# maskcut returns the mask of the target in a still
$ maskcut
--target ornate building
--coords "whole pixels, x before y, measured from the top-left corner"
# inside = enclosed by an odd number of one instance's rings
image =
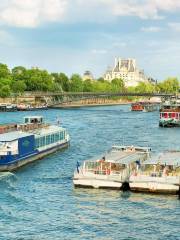
[[[125,59],[115,58],[115,65],[113,69],[108,69],[105,74],[104,77],[104,79],[108,81],[112,81],[115,78],[119,78],[123,79],[126,87],[135,86],[137,86],[139,82],[148,82],[148,78],[145,75],[143,70],[139,70],[137,67],[136,60],[134,59]]]
[[[85,71],[84,76],[83,74],[83,78],[84,82],[86,80],[94,80],[94,78],[91,72],[89,71]]]

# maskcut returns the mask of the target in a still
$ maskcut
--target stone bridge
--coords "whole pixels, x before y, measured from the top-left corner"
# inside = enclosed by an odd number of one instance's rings
[[[26,92],[23,97],[24,98],[34,97],[37,101],[46,102],[49,107],[55,107],[59,105],[76,103],[80,101],[96,103],[98,104],[99,99],[101,103],[106,102],[108,102],[105,100],[111,99],[117,97],[145,97],[149,98],[154,97],[159,97],[164,99],[168,99],[174,96],[173,94],[157,93],[144,93],[124,92],[118,92],[114,93],[110,92]]]

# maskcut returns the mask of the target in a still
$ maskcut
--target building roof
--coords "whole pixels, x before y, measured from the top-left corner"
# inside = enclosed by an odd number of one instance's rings
[[[33,134],[25,132],[17,131],[11,131],[13,132],[3,133],[5,134],[0,134],[0,142],[10,142],[18,139],[21,138],[29,136],[32,136]]]

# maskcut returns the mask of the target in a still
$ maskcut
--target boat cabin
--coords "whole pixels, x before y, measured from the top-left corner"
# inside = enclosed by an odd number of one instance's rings
[[[45,121],[44,120],[42,116],[26,116],[28,117],[24,117],[24,123],[27,124],[41,124]]]
[[[2,134],[1,133],[0,144],[0,166],[4,164],[8,164],[10,162],[14,161],[23,157],[27,154],[33,154],[35,151],[35,142],[34,135],[30,133],[18,131],[14,131]]]
[[[129,181],[130,179],[130,189],[133,191],[140,192],[144,192],[172,194],[179,194],[180,192],[180,151],[172,151],[168,152],[165,152],[151,158],[144,162],[137,170],[132,172]]]
[[[132,168],[136,168],[137,164],[140,164],[140,162],[146,160],[149,156],[150,150],[151,152],[150,148],[143,147],[125,146],[113,146],[109,151],[102,156],[95,160],[94,159],[85,161],[84,162],[82,170],[85,173],[90,173],[102,175],[114,175],[119,174],[123,171],[127,169],[127,167]]]
[[[167,152],[160,154],[156,157],[152,159],[150,159],[144,162],[144,164],[142,167],[142,171],[145,175],[149,175],[153,177],[173,176],[180,176],[180,153],[179,151],[175,151],[173,152]]]
[[[160,118],[171,119],[178,119],[179,121],[180,117],[180,109],[179,112],[174,111],[168,112],[170,111],[166,112],[161,112],[160,114]]]

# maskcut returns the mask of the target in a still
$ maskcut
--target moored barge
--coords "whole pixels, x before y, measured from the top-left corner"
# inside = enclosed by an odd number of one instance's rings
[[[130,173],[132,169],[137,168],[138,165],[149,157],[150,149],[148,148],[129,146],[113,146],[111,150],[110,150],[105,154],[95,159],[85,161],[81,167],[77,163],[77,168],[74,174],[73,182],[75,187],[103,188],[115,189],[124,190],[128,190],[129,186],[129,179]]]
[[[159,125],[161,127],[180,127],[180,103],[171,103],[167,104],[167,103],[163,105],[162,106],[160,110],[160,114]]]
[[[139,169],[134,171],[131,175],[129,180],[130,184],[130,188],[132,191],[139,192],[159,193],[166,194],[180,194],[180,151],[172,151],[170,152],[166,152],[159,154],[155,157],[149,159],[142,164],[139,168]]]
[[[0,126],[0,171],[12,171],[24,165],[34,161],[42,158],[60,149],[67,147],[69,144],[70,139],[66,129],[60,126],[56,125],[52,125],[45,123],[43,117],[39,116],[30,116],[24,118],[24,124],[12,124]]]
[[[136,103],[132,103],[131,106],[131,111],[139,111],[148,112],[157,111],[159,108],[159,104],[155,103],[147,102],[138,102]]]
[[[13,112],[17,111],[17,107],[16,104],[0,104],[0,112]]]
[[[48,110],[48,107],[45,103],[45,105],[37,105],[35,106],[23,104],[19,104],[18,106],[17,104],[17,110],[20,111],[29,111],[44,110]]]

